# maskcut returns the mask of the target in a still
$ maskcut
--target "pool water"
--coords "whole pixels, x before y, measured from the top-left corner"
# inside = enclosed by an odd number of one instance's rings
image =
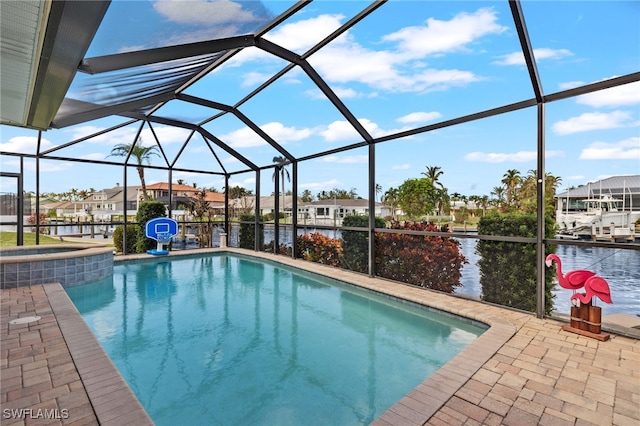
[[[151,417],[157,425],[285,425],[353,425],[370,423],[480,335],[485,329],[454,317],[437,313],[299,270],[228,254],[215,254],[201,257],[176,257],[153,261],[125,262],[115,265],[112,278],[66,290],[87,323]]]

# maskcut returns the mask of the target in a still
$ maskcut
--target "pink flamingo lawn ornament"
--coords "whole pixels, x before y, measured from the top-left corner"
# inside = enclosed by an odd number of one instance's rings
[[[580,301],[583,304],[589,304],[594,296],[609,304],[613,304],[609,286],[606,280],[601,277],[595,275],[586,280],[584,286],[586,293],[575,293],[571,298],[572,304],[579,304]]]
[[[596,275],[595,272],[584,270],[573,270],[563,275],[562,270],[562,264],[560,258],[555,254],[549,254],[546,258],[545,262],[548,267],[552,267],[552,262],[556,262],[556,272],[559,285],[563,288],[575,291],[583,287],[588,279]]]

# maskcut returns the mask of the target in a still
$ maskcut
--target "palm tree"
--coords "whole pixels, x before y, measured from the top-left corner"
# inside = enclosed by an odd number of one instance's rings
[[[503,176],[502,182],[505,186],[506,190],[507,204],[511,205],[515,197],[516,193],[517,186],[521,183],[522,179],[519,171],[515,169],[509,169]]]
[[[140,179],[143,195],[143,200],[148,201],[148,197],[144,175],[144,169],[143,165],[145,162],[149,164],[152,155],[158,155],[158,146],[154,145],[146,147],[142,146],[142,139],[138,138],[136,142],[129,144],[124,143],[114,146],[109,156],[127,157],[129,155],[135,159],[137,164],[136,168]]]
[[[381,185],[376,183],[375,186],[375,190],[376,198],[377,200],[378,194],[379,196],[382,192],[382,187]]]
[[[447,192],[443,184],[439,181],[439,177],[444,173],[439,166],[425,166],[428,171],[420,173],[429,178],[434,186],[439,186],[439,191],[437,191],[437,201],[438,215],[442,215],[443,213],[444,204],[448,197]]]
[[[399,190],[396,188],[390,188],[383,194],[383,198],[382,200],[384,204],[392,206],[391,207],[392,219],[395,220],[395,207],[398,201],[399,195]]]
[[[290,175],[289,171],[285,168],[287,164],[289,164],[288,160],[284,157],[280,156],[273,156],[272,162],[276,164],[273,175],[272,176],[272,180],[274,180],[279,168],[281,174],[282,196],[282,211],[285,212],[285,176],[290,183]],[[277,214],[279,212],[274,212]]]
[[[494,203],[494,205],[498,208],[500,208],[504,200],[505,190],[506,189],[502,186],[495,186],[490,193],[490,194],[495,196]]]
[[[432,181],[433,185],[438,185],[441,189],[445,189],[444,188],[443,184],[439,181],[439,177],[443,175],[444,172],[441,169],[441,167],[435,166],[425,166],[427,170],[427,171],[421,173]]]

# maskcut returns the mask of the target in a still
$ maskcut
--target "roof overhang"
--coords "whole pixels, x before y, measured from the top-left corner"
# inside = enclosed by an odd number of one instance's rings
[[[83,58],[108,8],[110,1],[96,0],[89,1],[45,0],[41,1],[0,2],[0,21],[2,29],[0,83],[2,104],[0,112],[2,124],[6,124],[43,130],[48,129],[60,106]]]

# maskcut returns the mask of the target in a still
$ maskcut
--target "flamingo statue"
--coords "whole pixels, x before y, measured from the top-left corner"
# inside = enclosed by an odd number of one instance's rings
[[[579,302],[583,304],[589,304],[594,296],[609,304],[613,304],[609,286],[606,280],[601,277],[594,275],[586,280],[584,286],[586,293],[575,293],[571,298],[572,304],[577,304],[579,307]]]
[[[550,268],[555,260],[557,277],[559,285],[563,288],[573,290],[575,295],[575,291],[583,287],[588,279],[596,275],[595,272],[587,270],[573,270],[563,275],[562,270],[562,264],[560,258],[555,254],[549,254],[546,258],[545,263]]]

